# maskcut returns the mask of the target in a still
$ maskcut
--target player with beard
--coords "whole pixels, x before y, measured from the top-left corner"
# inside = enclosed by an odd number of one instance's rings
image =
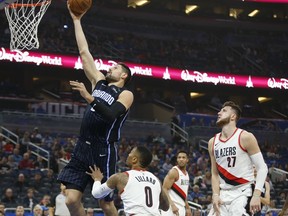
[[[131,77],[131,71],[124,63],[118,63],[110,68],[105,76],[96,68],[94,60],[90,52],[81,24],[82,15],[77,16],[70,11],[69,4],[67,0],[67,6],[73,21],[76,39],[85,74],[92,86],[92,94],[89,93],[82,82],[74,81],[70,81],[73,90],[79,91],[81,95],[87,102],[87,107],[84,114],[81,125],[79,138],[74,148],[70,161],[62,170],[57,179],[66,186],[66,203],[71,215],[84,216],[85,212],[81,201],[84,190],[89,183],[93,186],[93,180],[85,173],[89,170],[89,166],[95,165],[100,168],[104,176],[101,183],[103,183],[116,172],[117,150],[117,143],[120,138],[120,131],[128,115],[128,112],[133,101],[133,93],[125,88],[125,86]],[[99,204],[106,215],[113,216],[119,215],[113,203],[113,192],[112,192],[99,200]]]
[[[259,147],[255,135],[235,126],[241,115],[241,110],[239,106],[231,101],[229,101],[224,103],[221,110],[218,113],[217,126],[222,127],[222,131],[209,140],[208,148],[211,160],[212,181],[213,201],[213,206],[208,216],[216,215],[217,216],[242,216],[256,213],[261,210],[261,202],[260,198],[262,189],[265,181],[268,170]],[[257,171],[256,183],[254,178],[253,163]],[[252,190],[252,185],[255,181],[255,191]]]
[[[167,212],[163,212],[163,210],[161,215],[170,216],[175,216],[173,215],[182,216],[192,216],[192,213],[187,201],[187,198],[189,186],[189,175],[187,172],[186,167],[189,160],[188,161],[188,156],[187,152],[183,151],[179,151],[177,154],[177,165],[171,168],[165,178],[163,183],[163,187],[166,192],[168,196],[170,207],[168,211]]]

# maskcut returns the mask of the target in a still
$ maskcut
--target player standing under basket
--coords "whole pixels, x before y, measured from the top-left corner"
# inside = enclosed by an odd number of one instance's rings
[[[70,162],[64,168],[59,175],[58,180],[62,182],[66,187],[67,198],[66,203],[71,215],[84,216],[85,212],[81,202],[83,193],[88,183],[93,184],[93,179],[85,172],[90,170],[89,167],[95,165],[99,167],[104,176],[102,184],[112,175],[116,172],[117,150],[116,142],[118,142],[120,130],[128,114],[128,111],[133,101],[133,96],[132,92],[125,89],[124,87],[131,77],[131,71],[125,64],[120,63],[110,68],[105,77],[101,72],[97,70],[91,54],[89,51],[87,42],[81,24],[81,19],[83,15],[75,16],[70,10],[68,2],[67,4],[69,11],[73,20],[77,44],[82,61],[85,74],[91,83],[92,87],[92,96],[86,89],[83,83],[75,81],[70,81],[73,90],[79,91],[81,95],[88,103],[81,125],[80,134],[78,141],[74,149]],[[113,191],[105,197],[99,200],[99,204],[106,216],[113,216],[118,214],[113,202]]]
[[[249,211],[253,214],[261,210],[261,203],[260,199],[261,193],[266,177],[268,170],[259,147],[256,139],[253,134],[236,127],[236,124],[240,117],[241,113],[240,107],[232,101],[229,101],[224,103],[221,110],[218,113],[217,126],[222,128],[221,132],[217,134],[212,138],[209,141],[208,147],[211,160],[212,180],[213,202],[213,206],[208,216],[214,215],[219,216],[244,216],[249,215]],[[257,171],[255,187],[254,192],[252,189],[252,185],[254,182],[254,174],[253,165],[254,163]]]

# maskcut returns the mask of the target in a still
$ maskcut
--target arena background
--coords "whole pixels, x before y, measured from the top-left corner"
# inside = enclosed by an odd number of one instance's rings
[[[189,167],[191,178],[191,193],[198,170],[204,177],[209,168],[209,161],[206,149],[207,141],[218,130],[214,125],[215,118],[220,105],[227,100],[233,100],[239,103],[243,110],[243,119],[238,126],[253,132],[257,138],[269,169],[274,188],[271,192],[271,209],[281,209],[284,202],[282,197],[288,194],[287,185],[288,157],[287,144],[288,87],[287,66],[288,37],[287,33],[288,3],[228,0],[152,0],[140,7],[138,0],[104,0],[93,2],[93,6],[84,17],[82,22],[92,54],[96,58],[164,68],[174,68],[218,74],[264,77],[277,79],[282,86],[252,88],[220,84],[190,82],[181,80],[167,80],[134,73],[133,80],[128,87],[135,92],[135,102],[131,110],[128,121],[123,131],[123,138],[119,145],[124,152],[127,147],[136,143],[145,143],[152,148],[159,160],[156,165],[159,178],[163,179],[166,173],[161,167],[165,160],[165,155],[173,156],[173,152],[180,148],[190,149],[191,163]],[[72,92],[68,84],[69,80],[81,80],[90,88],[82,70],[57,66],[38,65],[11,61],[3,58],[5,52],[9,52],[10,34],[7,20],[3,9],[0,13],[0,48],[0,114],[2,158],[11,155],[17,143],[26,148],[27,140],[35,144],[28,144],[34,160],[39,156],[44,159],[41,175],[47,184],[40,185],[35,194],[39,202],[46,193],[52,197],[60,191],[57,182],[46,182],[47,166],[52,166],[53,162],[58,162],[54,168],[54,178],[69,155],[78,132],[81,116],[85,103],[77,93]],[[38,35],[41,48],[29,52],[78,57],[72,23],[64,0],[53,0],[40,24]],[[4,196],[4,190],[8,187],[15,189],[17,204],[7,204],[7,214],[12,214],[14,208],[24,200],[28,186],[17,192],[14,183],[20,173],[24,172],[31,186],[38,169],[28,170],[13,170],[8,171],[1,166],[1,196]],[[211,189],[208,185],[200,190],[204,198],[196,199],[191,195],[190,200],[199,204],[192,207],[201,209],[204,216],[210,199]],[[97,203],[91,197],[88,190],[83,201],[86,207],[97,208]],[[205,166],[198,166],[203,151]],[[179,128],[170,122],[175,122],[175,118],[179,120]],[[126,168],[119,165],[119,171]],[[120,200],[117,207],[121,209]],[[249,14],[257,9],[254,15]],[[195,215],[200,213],[194,210]],[[53,188],[51,192],[48,187]]]

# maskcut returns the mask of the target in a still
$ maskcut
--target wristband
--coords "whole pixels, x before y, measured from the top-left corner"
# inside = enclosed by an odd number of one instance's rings
[[[253,193],[253,197],[259,197],[260,199],[260,195],[254,194]]]

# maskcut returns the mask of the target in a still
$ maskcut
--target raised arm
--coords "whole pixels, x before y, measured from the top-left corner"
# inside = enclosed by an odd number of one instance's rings
[[[92,90],[93,90],[99,80],[101,80],[105,79],[105,76],[96,68],[94,60],[89,50],[88,44],[82,28],[81,22],[81,18],[82,18],[84,14],[83,14],[79,16],[75,16],[71,11],[69,7],[69,1],[67,1],[67,6],[71,16],[73,20],[75,31],[76,40],[78,47],[79,53],[82,60],[83,68],[84,71],[86,76],[89,80],[90,81],[92,86]]]

